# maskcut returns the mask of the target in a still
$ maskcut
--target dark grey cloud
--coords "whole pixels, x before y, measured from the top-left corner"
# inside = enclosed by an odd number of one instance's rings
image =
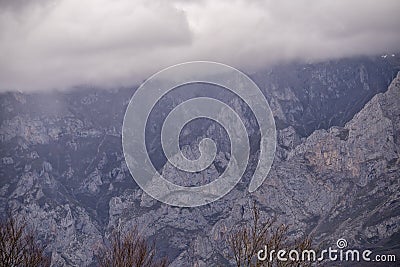
[[[54,3],[60,0],[0,0],[0,11],[5,11],[20,12],[32,7],[32,6],[43,5],[50,3],[48,2],[52,2]]]
[[[25,0],[0,0],[0,7],[2,10],[7,9],[19,10],[20,9],[30,4],[33,1]]]
[[[280,0],[223,0],[219,1],[205,0],[198,1],[132,0],[45,0],[29,1],[25,0],[9,1],[0,0],[0,90],[35,90],[62,89],[83,84],[105,87],[113,87],[138,83],[151,74],[163,67],[189,60],[210,60],[223,62],[248,71],[253,71],[260,67],[281,62],[289,62],[293,60],[314,61],[358,55],[367,55],[400,51],[400,0],[351,0],[300,0],[296,1]]]

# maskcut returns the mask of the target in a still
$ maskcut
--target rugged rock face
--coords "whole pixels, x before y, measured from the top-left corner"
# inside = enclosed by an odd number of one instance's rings
[[[301,136],[307,136],[317,129],[327,129],[332,126],[342,126],[354,116],[375,94],[385,91],[390,81],[396,77],[397,71],[389,68],[385,58],[361,58],[357,59],[347,59],[341,60],[339,65],[337,61],[326,62],[315,64],[298,64],[286,65],[262,72],[257,73],[251,77],[263,88],[276,117],[277,126],[281,129],[292,125]],[[390,57],[390,63],[398,67],[398,57]]]
[[[291,238],[312,232],[316,243],[332,244],[339,238],[346,238],[352,248],[371,248],[375,251],[399,254],[400,207],[399,202],[400,152],[400,75],[386,88],[396,70],[396,64],[378,59],[355,59],[325,63],[280,67],[252,76],[263,89],[271,105],[278,124],[278,146],[274,164],[263,186],[250,195],[247,191],[250,173],[226,196],[212,204],[196,208],[180,208],[164,205],[148,196],[134,183],[125,164],[121,147],[121,129],[123,114],[132,92],[128,89],[111,92],[87,90],[68,93],[34,94],[9,93],[1,96],[0,155],[0,212],[11,209],[28,218],[41,240],[49,244],[47,250],[51,253],[53,266],[82,266],[94,264],[93,253],[101,240],[116,226],[127,229],[137,224],[142,232],[157,243],[160,255],[166,254],[171,260],[171,266],[185,266],[189,265],[208,266],[229,264],[224,236],[234,224],[250,219],[249,203],[255,200],[260,206],[263,217],[275,217],[290,225]],[[206,172],[192,175],[182,174],[168,164],[160,169],[167,178],[179,184],[201,184],[217,178],[229,160],[229,153],[221,147],[216,160]],[[190,138],[193,129],[189,127],[186,133],[185,153],[190,157],[196,157],[196,139]],[[219,127],[203,123],[204,134],[224,142],[224,133]],[[245,117],[247,109],[234,99],[227,101]],[[178,103],[181,96],[165,100],[169,109]],[[257,151],[253,151],[250,167],[255,164]],[[247,117],[246,125],[253,125],[251,118]]]

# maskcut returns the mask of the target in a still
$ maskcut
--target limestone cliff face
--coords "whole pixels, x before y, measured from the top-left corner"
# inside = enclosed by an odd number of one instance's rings
[[[394,234],[400,230],[398,197],[400,170],[399,140],[400,134],[399,120],[400,116],[400,74],[393,81],[387,92],[378,94],[371,99],[344,127],[332,127],[328,131],[320,130],[315,132],[289,154],[287,161],[304,160],[304,164],[315,178],[324,185],[320,194],[331,196],[331,200],[327,204],[328,212],[319,214],[320,217],[316,226],[313,230],[317,235],[333,235],[337,237],[343,236],[352,239],[352,243],[361,246],[371,246],[376,243],[383,244],[389,241],[391,237],[397,240]],[[390,229],[390,234],[381,229]]]
[[[113,92],[85,90],[68,93],[40,94],[27,95],[19,93],[4,94],[0,98],[1,109],[0,116],[0,212],[11,208],[27,218],[39,235],[40,239],[49,244],[47,249],[52,255],[52,266],[82,266],[94,264],[93,252],[104,237],[116,226],[127,229],[137,224],[142,232],[150,238],[155,238],[161,254],[167,254],[172,261],[171,266],[184,266],[195,264],[199,266],[228,265],[224,236],[234,224],[250,219],[249,202],[257,201],[264,217],[276,216],[280,221],[291,224],[290,233],[293,238],[306,233],[313,233],[316,243],[331,244],[339,238],[346,238],[351,247],[369,247],[398,253],[400,221],[400,170],[400,76],[394,79],[387,90],[387,80],[392,78],[393,68],[379,59],[369,60],[364,59],[301,65],[278,68],[253,75],[271,103],[277,123],[278,133],[278,146],[274,164],[266,180],[260,189],[251,194],[247,192],[250,173],[226,196],[212,204],[196,208],[178,208],[161,204],[144,193],[134,182],[125,164],[121,147],[121,127],[124,110],[132,92],[128,90]],[[229,152],[222,148],[216,160],[206,172],[192,175],[180,172],[168,164],[159,170],[170,180],[183,185],[203,184],[217,178],[230,159]],[[190,157],[197,157],[196,138],[190,139],[193,128],[186,131],[184,151]],[[214,125],[203,124],[204,134],[225,143],[224,131]],[[236,100],[228,100],[243,116],[247,116],[246,106]],[[178,97],[166,101],[164,107],[176,105],[179,101]],[[255,166],[257,151],[253,150],[249,169]],[[252,119],[247,117],[246,126],[254,126]],[[152,149],[158,151],[156,143]]]
[[[307,165],[321,175],[340,172],[345,173],[349,178],[358,179],[358,185],[363,186],[374,178],[386,173],[398,164],[399,152],[399,108],[400,101],[399,89],[399,78],[397,77],[389,87],[388,92],[378,94],[371,99],[359,113],[343,127],[333,127],[327,130],[320,130],[316,131],[290,153],[288,157],[289,160],[303,155],[307,162]]]

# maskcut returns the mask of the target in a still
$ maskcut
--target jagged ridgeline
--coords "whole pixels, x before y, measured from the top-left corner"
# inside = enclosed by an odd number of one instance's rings
[[[344,235],[353,248],[376,248],[388,253],[399,253],[400,206],[399,201],[400,79],[395,77],[400,69],[399,57],[387,57],[355,58],[309,64],[297,64],[277,66],[250,75],[261,89],[268,100],[274,115],[278,132],[278,146],[274,164],[264,184],[252,194],[247,193],[248,179],[244,179],[227,195],[214,203],[196,208],[180,208],[168,206],[154,200],[142,192],[131,177],[124,160],[121,143],[122,121],[127,104],[135,89],[97,90],[93,88],[79,88],[66,92],[19,93],[13,92],[1,94],[0,99],[0,212],[5,215],[7,210],[14,210],[34,227],[39,239],[46,244],[54,266],[76,266],[95,265],[94,249],[114,228],[130,229],[137,225],[139,230],[156,243],[159,256],[168,256],[172,266],[184,266],[193,261],[205,266],[223,265],[229,263],[226,257],[227,245],[222,241],[224,234],[238,222],[250,220],[250,203],[255,200],[264,218],[277,217],[280,221],[291,225],[290,234],[293,238],[313,232],[315,242],[330,244]],[[148,149],[158,170],[175,182],[198,184],[216,179],[229,161],[229,145],[225,131],[210,121],[195,121],[187,126],[181,134],[181,144],[189,157],[196,157],[196,148],[199,137],[208,136],[216,141],[219,151],[217,159],[205,173],[189,174],[180,173],[165,163],[158,140],[159,128],[166,113],[183,100],[206,93],[193,86],[191,93],[177,91],[163,99],[157,106],[158,111],[151,115],[152,123],[148,125]],[[222,90],[208,89],[208,93],[232,105],[251,126],[254,119],[244,104]],[[257,143],[257,129],[249,141]],[[253,157],[249,167],[257,160]],[[252,154],[257,154],[254,144]]]

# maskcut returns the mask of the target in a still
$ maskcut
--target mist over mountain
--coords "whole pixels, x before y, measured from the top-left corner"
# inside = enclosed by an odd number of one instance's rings
[[[390,55],[400,51],[400,17],[400,2],[396,0],[363,0],[341,1],[321,0],[317,1],[303,0],[294,1],[284,0],[222,0],[218,1],[208,0],[191,1],[173,0],[120,0],[116,1],[100,0],[12,0],[2,0],[0,6],[0,91],[21,91],[25,92],[40,91],[69,90],[75,86],[93,86],[97,88],[116,88],[138,84],[159,70],[172,65],[189,61],[206,60],[224,63],[249,73],[256,72],[267,66],[294,62],[309,63],[356,56]]]
[[[250,203],[255,200],[265,217],[275,217],[281,222],[289,225],[292,238],[312,233],[315,243],[324,246],[335,244],[337,238],[346,238],[351,248],[369,248],[375,252],[396,254],[399,259],[400,200],[400,143],[400,60],[396,54],[376,57],[356,57],[312,63],[294,63],[262,68],[249,75],[258,85],[270,104],[276,123],[278,134],[278,145],[273,166],[267,178],[260,188],[253,193],[247,192],[251,171],[256,161],[257,149],[252,150],[248,171],[238,185],[228,194],[216,202],[198,208],[178,208],[158,202],[143,192],[133,180],[126,165],[121,144],[121,132],[124,113],[129,100],[137,88],[122,88],[111,90],[84,87],[62,92],[52,91],[30,93],[10,92],[0,94],[0,212],[4,215],[8,209],[27,218],[43,242],[47,244],[46,251],[51,254],[52,266],[95,266],[94,249],[114,228],[129,229],[135,225],[151,240],[156,240],[159,255],[168,255],[172,266],[224,266],[230,263],[225,254],[227,247],[222,241],[224,235],[238,222],[247,222],[250,218]],[[155,162],[159,162],[159,171],[168,179],[178,184],[201,184],[217,178],[230,160],[226,135],[223,130],[211,122],[199,121],[185,127],[181,138],[182,146],[189,157],[197,157],[197,138],[208,136],[221,144],[214,163],[203,172],[189,174],[180,172],[160,157],[157,130],[163,119],[162,114],[186,99],[202,94],[201,87],[194,87],[192,94],[184,91],[176,91],[161,100],[156,113],[150,119],[148,147]],[[241,101],[212,88],[209,93],[222,99],[235,109],[245,120],[246,125],[252,126],[254,122]],[[250,142],[257,137],[250,134]]]

